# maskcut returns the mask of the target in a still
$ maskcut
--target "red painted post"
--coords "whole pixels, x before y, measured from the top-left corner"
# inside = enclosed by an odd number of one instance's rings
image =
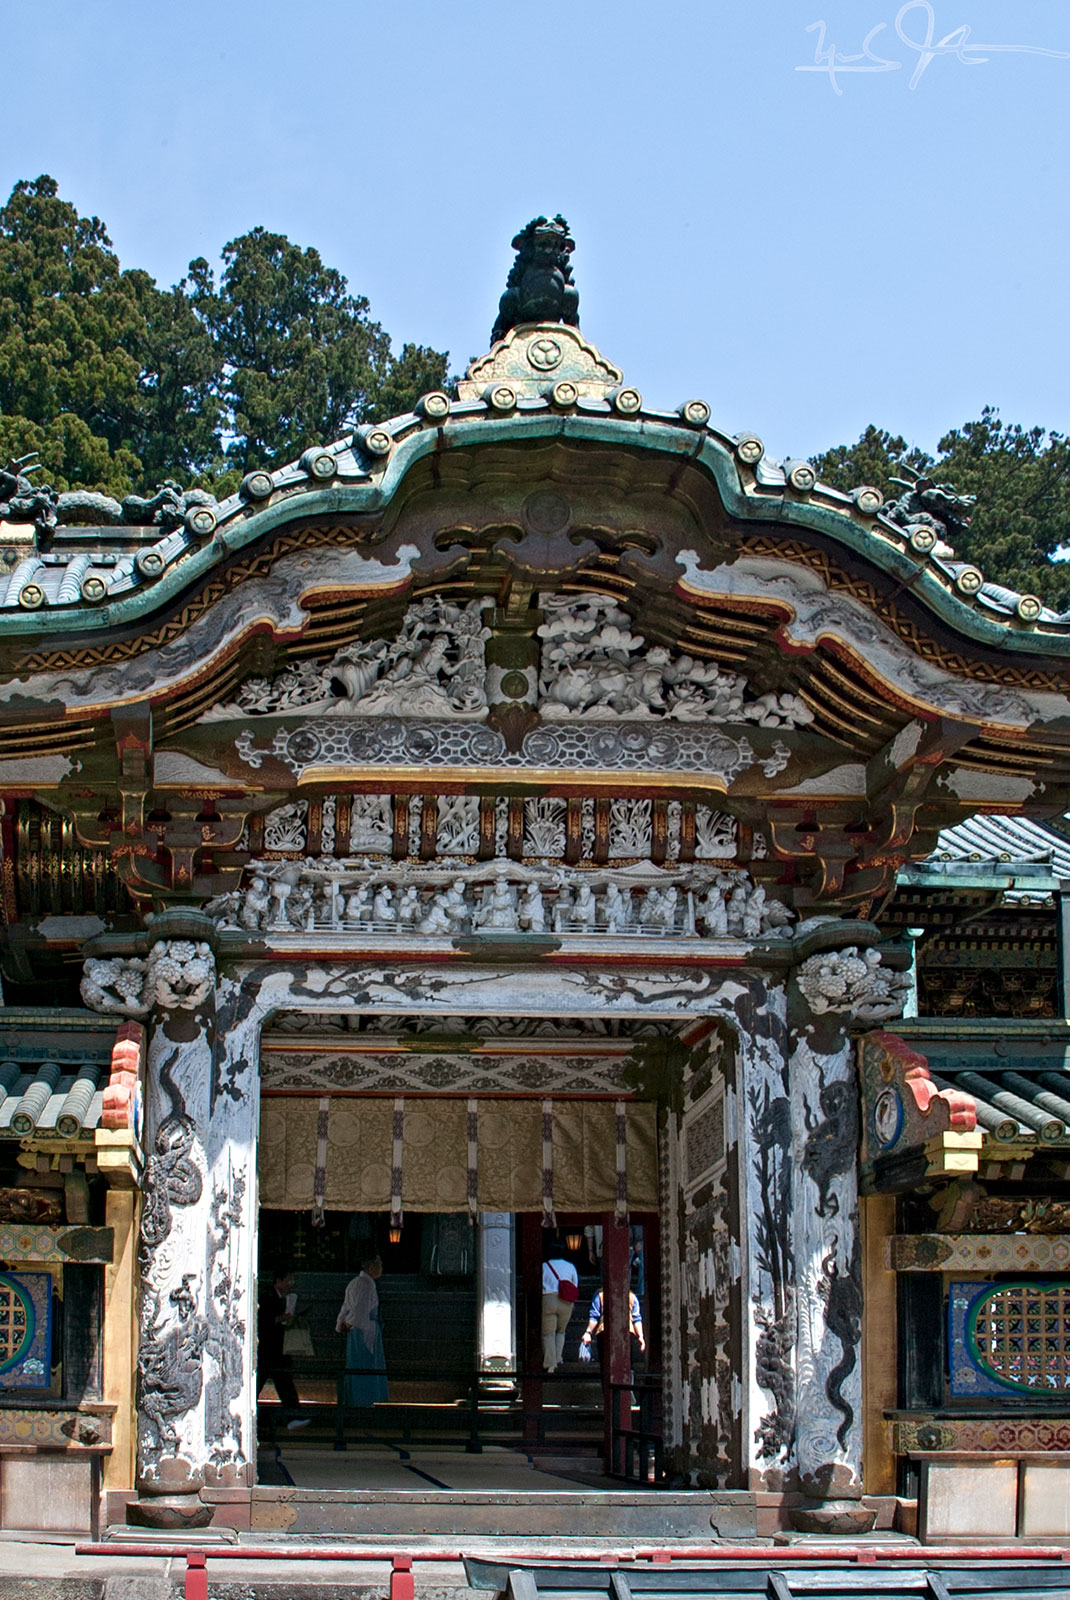
[[[631,1423],[631,1396],[627,1387],[612,1391],[608,1385],[628,1385],[631,1366],[629,1298],[630,1284],[630,1235],[628,1226],[616,1223],[612,1212],[603,1215],[602,1291],[604,1324],[603,1350],[605,1367],[603,1374],[605,1414],[605,1456],[607,1471],[614,1474],[623,1471],[625,1463],[622,1457],[626,1447],[614,1451],[614,1415],[619,1428],[629,1428]]]
[[[414,1578],[412,1557],[407,1555],[399,1555],[392,1558],[392,1565],[389,1600],[414,1600]]]
[[[188,1550],[186,1554],[186,1569],[184,1591],[184,1600],[208,1600],[208,1590],[205,1552]]]

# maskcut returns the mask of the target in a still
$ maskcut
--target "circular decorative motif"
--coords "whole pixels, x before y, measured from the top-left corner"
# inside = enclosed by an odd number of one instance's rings
[[[936,542],[936,531],[931,527],[923,525],[914,529],[910,536],[909,542],[912,548],[919,554],[927,554],[933,550]]]
[[[569,525],[571,514],[570,504],[564,496],[555,490],[537,490],[528,497],[523,508],[525,519],[536,533],[549,534],[562,530]]]
[[[738,458],[746,464],[755,465],[761,460],[764,454],[764,445],[761,439],[752,434],[744,434],[737,438],[735,447]]]
[[[1024,594],[1019,598],[1016,608],[1016,613],[1021,620],[1031,622],[1036,621],[1040,616],[1042,609],[1042,602],[1039,597],[1031,594]]]
[[[902,1130],[904,1115],[902,1100],[896,1088],[891,1085],[883,1089],[876,1099],[873,1111],[873,1119],[874,1133],[878,1144],[883,1148],[888,1148],[896,1142]]]
[[[242,481],[239,491],[243,498],[250,500],[264,500],[270,497],[273,492],[274,486],[271,474],[265,471],[257,469],[247,474]]]
[[[875,487],[866,485],[856,488],[852,493],[852,498],[857,509],[865,515],[875,515],[880,509],[884,501],[884,497],[880,490]]]
[[[215,529],[217,522],[217,513],[210,507],[202,505],[193,507],[186,512],[185,519],[187,529],[195,535],[204,536],[210,535]]]
[[[135,559],[135,565],[137,570],[142,577],[151,581],[162,575],[165,565],[164,558],[158,550],[149,548],[139,551]]]
[[[704,401],[700,399],[691,399],[680,408],[680,414],[684,421],[695,427],[704,427],[709,421],[711,413],[710,406]]]
[[[288,753],[295,759],[304,763],[308,763],[315,759],[320,750],[320,741],[316,734],[306,729],[297,731],[291,735],[287,743]]]
[[[1070,1390],[1070,1282],[1041,1282],[1034,1280],[987,1285],[970,1303],[965,1326],[966,1343],[973,1360],[988,1377],[1013,1390],[1041,1390],[1047,1394]]]
[[[537,370],[543,372],[550,371],[560,365],[564,352],[559,342],[550,336],[542,335],[530,340],[526,353],[529,364]]]
[[[335,456],[328,451],[317,451],[310,454],[307,464],[307,470],[310,476],[319,481],[328,481],[336,475],[337,469],[337,461]]]
[[[638,413],[642,405],[641,393],[635,388],[621,388],[613,397],[613,403],[615,408],[620,414],[629,416]]]
[[[501,681],[501,692],[510,699],[522,699],[528,692],[528,680],[525,673],[514,670],[505,674]]]
[[[39,608],[45,603],[45,593],[41,585],[34,582],[29,582],[23,586],[18,595],[18,603],[24,609],[31,610]]]
[[[978,568],[971,566],[965,566],[957,575],[955,579],[955,586],[963,595],[972,596],[976,595],[982,586],[984,580],[982,572]]]
[[[81,596],[87,603],[96,604],[105,599],[107,588],[105,581],[96,574],[83,579],[80,588]]]
[[[516,393],[509,385],[499,384],[491,387],[487,397],[489,405],[495,410],[502,412],[508,412],[515,409],[517,401]]]
[[[9,1274],[0,1274],[0,1373],[6,1372],[18,1364],[33,1340],[36,1327],[36,1315],[32,1301],[18,1283]]]
[[[377,457],[384,457],[390,454],[393,444],[392,436],[384,429],[376,428],[370,430],[363,438],[364,449],[370,454]]]
[[[451,401],[445,393],[438,391],[433,391],[422,397],[418,402],[417,409],[424,416],[430,419],[442,419],[449,415],[451,407]]]
[[[808,494],[816,487],[817,477],[815,469],[808,463],[799,463],[792,468],[789,474],[789,483],[796,492]]]
[[[472,728],[469,739],[469,748],[473,761],[500,759],[504,749],[504,742],[498,732],[482,725]]]
[[[576,385],[569,380],[560,380],[553,386],[552,395],[552,402],[559,407],[570,407],[578,403],[579,393]]]

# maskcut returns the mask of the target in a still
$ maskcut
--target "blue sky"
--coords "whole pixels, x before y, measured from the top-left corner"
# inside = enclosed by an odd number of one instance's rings
[[[485,348],[517,229],[538,211],[563,211],[574,228],[582,329],[656,405],[703,396],[720,427],[757,430],[775,455],[803,455],[852,439],[872,420],[926,446],[991,402],[1009,419],[1069,431],[1067,248],[1067,118],[1070,105],[1070,6],[1050,0],[942,0],[903,7],[892,0],[579,0],[552,7],[519,0],[305,0],[6,0],[4,15],[5,90],[0,107],[0,186],[50,171],[69,200],[105,219],[122,260],[173,283],[196,254],[214,260],[225,241],[259,223],[316,248],[371,300],[372,312],[394,336],[451,349],[455,367]],[[860,54],[869,35],[869,55],[833,77],[827,64]]]

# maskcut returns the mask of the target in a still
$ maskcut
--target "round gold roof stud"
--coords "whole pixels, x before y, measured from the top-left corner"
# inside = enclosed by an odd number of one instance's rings
[[[554,384],[551,393],[551,399],[554,406],[562,409],[571,408],[577,404],[579,397],[577,386],[569,380],[561,380]]]
[[[738,459],[748,466],[754,466],[758,464],[764,455],[764,445],[762,440],[754,434],[745,433],[737,436],[735,443],[735,451]]]
[[[866,516],[873,516],[880,510],[884,502],[884,497],[880,490],[873,486],[866,485],[858,487],[852,491],[851,497],[857,510]]]
[[[89,604],[98,604],[105,599],[107,592],[107,586],[104,580],[98,575],[89,575],[82,580],[80,587],[82,599]]]
[[[968,597],[974,597],[980,590],[984,581],[983,573],[975,566],[965,566],[955,577],[955,586],[960,593]]]
[[[415,410],[429,421],[439,421],[447,417],[450,413],[452,403],[448,395],[440,391],[432,391],[418,399]]]
[[[41,585],[31,581],[25,584],[19,592],[18,597],[18,603],[23,609],[32,610],[40,608],[45,602],[45,593]]]
[[[337,459],[331,451],[316,446],[305,451],[300,458],[299,465],[306,474],[317,482],[328,482],[336,476],[338,468]]]
[[[711,413],[711,408],[705,401],[697,398],[686,401],[678,409],[678,413],[683,421],[690,426],[697,428],[703,428],[708,424]]]
[[[807,461],[786,462],[788,483],[793,490],[799,494],[808,495],[813,491],[817,484],[817,474],[813,466]]]
[[[1020,620],[1029,623],[1033,623],[1039,620],[1043,607],[1043,603],[1039,597],[1031,594],[1024,594],[1019,597],[1016,607],[1016,614]]]
[[[390,454],[393,448],[393,438],[385,428],[373,427],[359,434],[359,442],[364,451],[377,458],[385,458]]]
[[[934,548],[937,541],[936,531],[932,526],[922,525],[914,528],[909,537],[910,546],[917,553],[921,555],[929,554]]]
[[[135,558],[135,567],[140,576],[147,581],[153,581],[157,579],[163,574],[165,567],[165,561],[161,552],[154,548],[147,548],[139,551]]]
[[[623,387],[616,390],[610,397],[615,410],[620,414],[626,416],[635,416],[642,409],[642,397],[640,391],[631,387]]]
[[[270,473],[261,469],[256,469],[245,476],[239,487],[239,493],[245,500],[267,500],[274,491],[274,482]]]
[[[517,394],[509,384],[500,383],[491,385],[484,393],[484,399],[491,409],[503,414],[513,411],[517,404]]]
[[[211,507],[203,505],[194,505],[185,514],[185,524],[189,532],[195,535],[204,537],[212,534],[216,527],[218,519],[216,511]]]

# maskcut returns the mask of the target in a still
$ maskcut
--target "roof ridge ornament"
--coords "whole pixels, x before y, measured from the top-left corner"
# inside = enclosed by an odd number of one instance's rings
[[[559,213],[552,220],[542,215],[531,220],[511,241],[517,254],[510,270],[491,337],[492,344],[497,343],[512,329],[525,324],[559,322],[572,327],[579,327],[578,293],[572,281],[570,257],[575,248],[566,219]]]
[[[491,336],[493,346],[487,354],[472,361],[457,388],[460,401],[485,400],[495,412],[511,412],[520,399],[545,398],[560,410],[569,410],[582,400],[612,400],[619,392],[635,399],[635,406],[618,405],[620,411],[638,410],[642,402],[636,391],[622,390],[623,374],[579,334],[578,292],[572,280],[570,257],[575,247],[566,219],[559,214],[552,218],[536,216],[511,241],[516,252]]]

